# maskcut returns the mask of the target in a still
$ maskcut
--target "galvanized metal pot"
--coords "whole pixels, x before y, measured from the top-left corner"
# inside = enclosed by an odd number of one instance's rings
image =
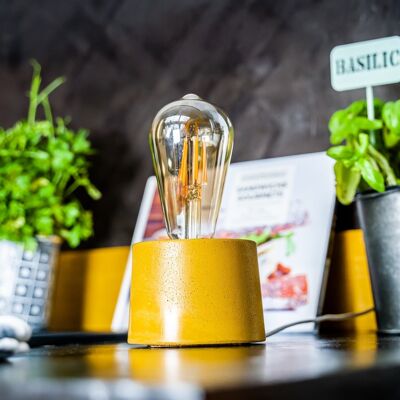
[[[388,188],[384,193],[365,193],[357,196],[357,208],[361,226],[363,230],[367,253],[379,332],[389,334],[400,334],[400,186]]]
[[[37,238],[38,245],[36,251],[25,251],[22,245],[7,241],[0,241],[0,315],[15,315],[27,321],[34,331],[39,331],[45,329],[48,321],[49,308],[53,285],[54,270],[58,257],[60,245],[60,240],[56,237],[50,238]]]

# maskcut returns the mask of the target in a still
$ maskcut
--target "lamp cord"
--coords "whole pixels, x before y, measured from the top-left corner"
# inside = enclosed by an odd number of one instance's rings
[[[326,314],[310,319],[301,320],[286,324],[266,332],[266,337],[269,337],[281,331],[293,326],[306,323],[319,323],[325,321],[341,321],[354,318],[365,315],[375,310],[373,307],[359,312],[350,312],[338,314]]]

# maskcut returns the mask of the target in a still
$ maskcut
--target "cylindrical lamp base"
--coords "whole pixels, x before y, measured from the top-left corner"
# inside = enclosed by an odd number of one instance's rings
[[[143,344],[153,346],[168,347],[248,343],[265,340],[265,333],[256,246],[252,241],[236,239],[191,239],[187,240],[164,240],[138,243],[133,246],[133,264],[128,342],[132,344]]]

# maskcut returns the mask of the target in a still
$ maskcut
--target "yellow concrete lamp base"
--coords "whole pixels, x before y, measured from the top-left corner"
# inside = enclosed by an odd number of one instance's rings
[[[167,347],[249,343],[265,340],[265,333],[256,246],[252,241],[236,239],[191,239],[187,240],[168,240],[143,242],[133,245],[133,264],[128,342],[132,344]]]

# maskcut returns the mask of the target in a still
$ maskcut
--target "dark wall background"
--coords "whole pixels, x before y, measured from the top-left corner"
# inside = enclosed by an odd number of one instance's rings
[[[29,58],[35,58],[42,64],[45,83],[60,75],[67,76],[67,83],[52,97],[55,113],[72,116],[72,126],[89,128],[98,153],[94,160],[93,178],[104,194],[103,200],[94,205],[96,235],[89,246],[129,244],[146,179],[153,171],[147,143],[147,133],[155,113],[165,104],[191,91],[219,105],[229,114],[237,131],[233,160],[238,161],[324,150],[328,145],[327,120],[334,110],[363,95],[362,91],[335,93],[329,85],[329,52],[334,45],[392,35],[400,33],[400,0],[359,1],[355,0],[308,1],[278,0],[70,0],[66,1],[44,0],[0,0],[0,125],[7,127],[27,113],[26,93],[31,77]],[[375,93],[385,99],[400,97],[400,85],[378,88]]]

